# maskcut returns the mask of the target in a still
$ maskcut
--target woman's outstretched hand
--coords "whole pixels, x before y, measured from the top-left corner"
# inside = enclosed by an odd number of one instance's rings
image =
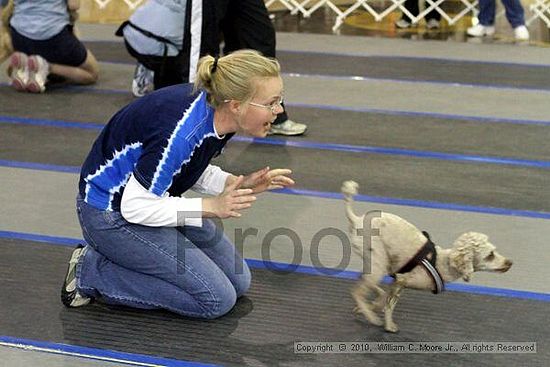
[[[256,199],[251,188],[239,188],[243,186],[244,176],[237,176],[234,181],[228,184],[223,193],[216,197],[203,199],[203,217],[216,217],[221,218],[240,217],[241,215],[240,211],[249,208]]]
[[[270,170],[269,166],[245,176],[243,180],[242,187],[252,189],[255,194],[270,190],[278,189],[294,185],[295,183],[290,177],[286,177],[293,172],[289,169],[276,169]]]

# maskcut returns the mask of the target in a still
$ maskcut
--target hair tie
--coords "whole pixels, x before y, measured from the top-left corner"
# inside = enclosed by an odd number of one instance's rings
[[[215,56],[213,64],[211,71],[211,75],[212,74],[217,70],[217,66],[219,58],[219,56]]]

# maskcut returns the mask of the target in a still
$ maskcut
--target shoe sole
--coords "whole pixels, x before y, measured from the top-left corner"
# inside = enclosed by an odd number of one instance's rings
[[[36,73],[38,72],[40,67],[38,62],[36,58],[32,56],[31,55],[28,59],[29,77],[29,82],[26,89],[28,92],[35,93],[42,93],[45,91],[45,87],[40,85],[36,80],[35,77]]]
[[[496,31],[490,32],[485,32],[481,34],[471,34],[471,33],[467,31],[466,34],[471,37],[489,37],[494,36],[495,32]]]
[[[13,78],[11,82],[11,86],[16,90],[19,92],[25,92],[26,90],[26,86],[23,82],[23,81],[18,78]]]
[[[270,131],[269,130],[268,135],[276,135],[293,136],[297,136],[302,135],[307,131],[305,130],[302,132],[295,132],[277,131]]]
[[[73,290],[68,290],[69,283],[73,281],[71,274],[76,271],[76,268],[78,260],[82,254],[84,247],[80,245],[77,249],[74,250],[71,256],[67,270],[67,273],[64,280],[61,291],[61,300],[63,304],[67,307],[73,308],[78,307],[85,306],[91,302],[91,298],[85,298],[80,295],[78,300],[77,298],[76,283]],[[78,252],[75,250],[79,250]],[[75,279],[76,281],[76,274]]]
[[[9,66],[11,69],[11,75],[17,74],[20,70],[26,66],[27,62],[26,57],[23,57],[21,53],[17,52],[11,55]],[[22,92],[26,91],[26,85],[24,81],[19,77],[15,76],[16,77],[12,77],[11,86],[18,91]]]

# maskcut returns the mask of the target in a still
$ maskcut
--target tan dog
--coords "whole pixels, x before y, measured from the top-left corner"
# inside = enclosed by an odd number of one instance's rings
[[[370,212],[368,217],[355,215],[352,208],[353,195],[357,194],[358,184],[352,181],[345,181],[342,187],[346,202],[346,213],[350,223],[350,235],[354,250],[363,257],[364,263],[370,262],[370,269],[367,269],[352,292],[356,305],[355,311],[363,315],[372,324],[381,326],[382,322],[377,314],[378,310],[384,312],[384,326],[386,331],[397,332],[398,328],[392,318],[394,308],[403,289],[410,288],[429,290],[436,289],[436,279],[438,275],[442,281],[439,285],[461,278],[468,282],[474,271],[506,272],[512,267],[512,262],[496,252],[495,247],[484,234],[473,232],[464,233],[455,240],[452,248],[444,249],[438,246],[432,247],[433,252],[428,255],[427,260],[436,260],[431,272],[427,270],[431,265],[416,264],[409,272],[398,274],[414,258],[415,258],[429,241],[425,234],[401,217],[386,212]],[[386,274],[395,274],[395,281],[391,284],[388,294],[378,285]],[[364,231],[364,226],[369,226],[368,233]],[[363,224],[366,219],[370,219],[368,223]],[[434,273],[435,268],[435,276],[429,275]]]

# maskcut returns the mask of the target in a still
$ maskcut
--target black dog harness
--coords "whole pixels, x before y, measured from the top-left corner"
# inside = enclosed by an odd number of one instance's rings
[[[397,274],[403,274],[411,271],[419,265],[422,265],[431,277],[435,286],[432,292],[435,294],[442,293],[445,289],[443,279],[436,268],[437,252],[436,254],[435,244],[432,242],[428,233],[424,231],[422,233],[426,236],[427,240],[426,244],[419,250],[415,256],[398,271],[391,275],[395,280]]]

